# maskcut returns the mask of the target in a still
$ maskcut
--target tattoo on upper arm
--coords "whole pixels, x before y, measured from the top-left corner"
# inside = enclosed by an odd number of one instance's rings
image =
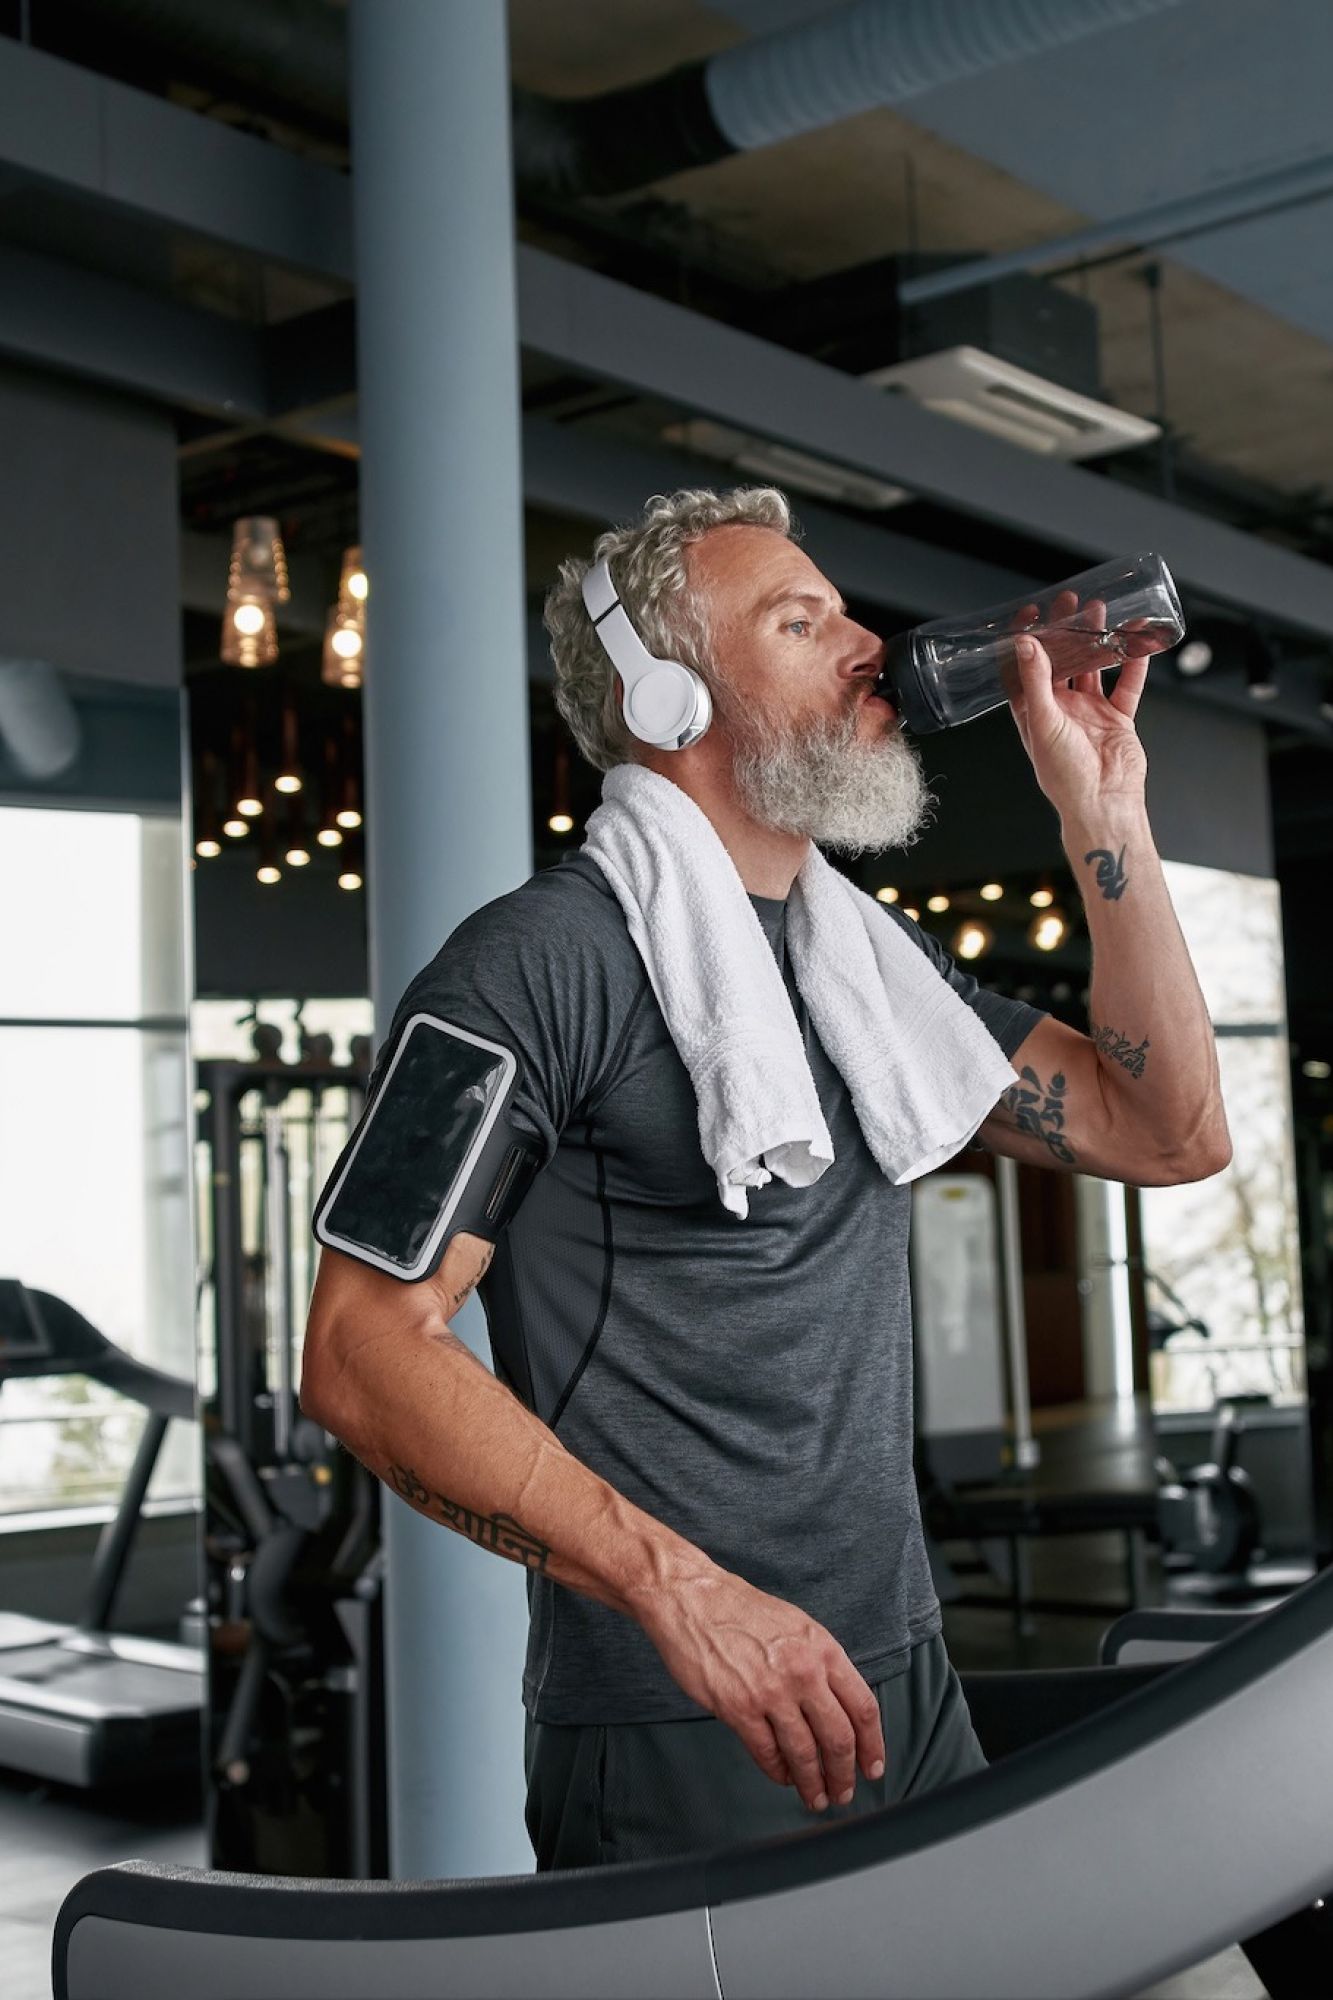
[[[1096,880],[1097,885],[1101,890],[1105,900],[1119,900],[1128,884],[1123,867],[1125,848],[1123,844],[1118,856],[1107,849],[1094,849],[1084,855],[1085,862],[1097,861]]]
[[[546,1571],[551,1550],[526,1531],[514,1518],[504,1513],[483,1516],[427,1487],[411,1469],[392,1461],[387,1470],[386,1479],[403,1499],[443,1522],[474,1543],[540,1573]]]
[[[1054,1073],[1048,1090],[1044,1087],[1033,1069],[1026,1065],[1020,1072],[1021,1081],[1004,1093],[1000,1103],[1011,1113],[1018,1130],[1040,1139],[1056,1159],[1067,1165],[1076,1164],[1076,1156],[1063,1135],[1065,1119],[1064,1104],[1067,1081],[1063,1073]]]
[[[483,1251],[477,1268],[471,1279],[452,1293],[447,1300],[447,1311],[452,1312],[459,1310],[486,1274],[494,1257],[496,1247],[492,1244],[488,1244]]]
[[[1137,1047],[1132,1046],[1126,1037],[1108,1027],[1100,1027],[1094,1022],[1090,1022],[1090,1037],[1098,1051],[1117,1063],[1136,1079],[1142,1077],[1146,1064],[1146,1052],[1151,1044],[1146,1036]]]

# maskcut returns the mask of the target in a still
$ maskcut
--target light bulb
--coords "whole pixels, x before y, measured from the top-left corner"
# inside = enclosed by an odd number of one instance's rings
[[[281,870],[272,864],[260,865],[257,871],[257,878],[259,882],[267,885],[277,883],[281,877]]]
[[[567,813],[553,813],[548,820],[548,826],[551,831],[557,834],[567,834],[572,831],[575,823],[572,817]]]
[[[302,778],[294,772],[284,772],[276,777],[274,781],[275,789],[281,793],[290,795],[299,792],[302,788]]]
[[[236,804],[237,813],[247,818],[253,818],[262,814],[263,808],[261,800],[251,795],[238,800]]]
[[[366,573],[360,570],[354,570],[346,577],[346,588],[349,595],[359,601],[364,601],[368,595],[368,579]]]
[[[359,633],[353,626],[341,626],[333,632],[330,641],[331,648],[341,659],[354,659],[362,652],[362,641]]]
[[[1047,908],[1054,902],[1054,892],[1048,888],[1039,888],[1031,893],[1029,900],[1032,906],[1039,909]]]
[[[934,913],[941,913],[948,910],[950,906],[950,898],[944,894],[931,895],[927,902],[927,909]]]
[[[252,601],[239,603],[233,610],[232,621],[236,631],[244,636],[251,637],[258,635],[263,629],[265,622],[265,613],[262,605]]]
[[[309,864],[311,857],[309,851],[301,847],[292,847],[286,851],[285,859],[290,866],[298,868]]]
[[[1067,925],[1063,917],[1053,909],[1034,921],[1029,930],[1029,940],[1037,949],[1048,952],[1057,949],[1063,942],[1067,933]]]
[[[223,833],[232,839],[242,837],[248,833],[248,822],[243,818],[233,817],[227,819],[223,824]]]
[[[896,904],[899,899],[899,892],[897,888],[892,886],[883,886],[875,892],[877,899],[887,904]]]
[[[1310,1058],[1305,1060],[1302,1064],[1302,1074],[1306,1077],[1313,1080],[1326,1080],[1333,1072],[1333,1067],[1326,1060]]]
[[[1176,668],[1182,675],[1191,676],[1205,672],[1213,663],[1213,649],[1206,639],[1194,638],[1188,640],[1178,648],[1175,657]]]
[[[969,921],[961,925],[952,942],[952,948],[956,956],[967,961],[978,959],[993,943],[993,933],[988,925],[975,921]]]
[[[345,689],[358,689],[362,684],[360,673],[345,671],[340,675],[340,686]]]
[[[213,858],[221,853],[221,843],[213,838],[205,837],[195,842],[195,853],[202,858]]]
[[[347,829],[354,829],[360,827],[362,823],[362,816],[359,810],[355,808],[343,808],[335,815],[338,826]]]
[[[351,869],[340,874],[338,878],[338,886],[342,889],[352,891],[360,889],[362,885],[362,876]]]
[[[316,837],[319,844],[327,848],[337,847],[342,844],[343,836],[341,830],[336,827],[327,827],[319,830]]]
[[[1003,886],[995,882],[989,882],[982,885],[979,891],[980,897],[987,901],[995,901],[1001,899],[1004,893]]]
[[[920,910],[911,906],[904,906],[904,914],[910,919],[915,922],[919,922],[920,916]]]

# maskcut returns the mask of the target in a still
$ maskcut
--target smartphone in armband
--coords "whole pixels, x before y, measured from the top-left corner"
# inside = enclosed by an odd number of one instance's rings
[[[403,1281],[416,1282],[434,1273],[452,1235],[463,1230],[494,1242],[519,1205],[540,1163],[534,1144],[512,1128],[508,1114],[520,1076],[516,1056],[504,1046],[431,1015],[418,1012],[406,1022],[381,1079],[341,1155],[315,1208],[315,1238]]]

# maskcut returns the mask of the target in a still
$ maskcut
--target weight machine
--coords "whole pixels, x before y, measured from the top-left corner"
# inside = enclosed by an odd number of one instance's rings
[[[329,1037],[305,1036],[298,1062],[281,1061],[279,1031],[262,1023],[255,1028],[256,1062],[208,1061],[198,1064],[196,1192],[200,1248],[200,1403],[209,1446],[205,1499],[204,1561],[209,1650],[209,1696],[206,1718],[207,1819],[213,1863],[220,1868],[288,1875],[377,1876],[386,1873],[379,1502],[375,1479],[298,1409],[300,1339],[314,1268],[312,1205],[364,1104],[369,1044],[358,1037],[350,1064],[335,1064]]]

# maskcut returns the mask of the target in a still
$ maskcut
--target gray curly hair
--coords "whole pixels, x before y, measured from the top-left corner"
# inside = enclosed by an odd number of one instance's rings
[[[716,679],[715,646],[706,606],[689,586],[684,551],[714,527],[736,524],[766,526],[795,541],[800,532],[785,495],[776,487],[741,487],[719,494],[709,489],[684,489],[649,499],[638,519],[605,532],[596,539],[591,558],[566,558],[545,601],[544,622],[551,641],[556,705],[583,755],[601,772],[633,759],[635,740],[624,724],[616,694],[616,673],[596,634],[581,597],[581,579],[596,562],[608,559],[622,603],[649,652],[690,665],[712,684]]]

